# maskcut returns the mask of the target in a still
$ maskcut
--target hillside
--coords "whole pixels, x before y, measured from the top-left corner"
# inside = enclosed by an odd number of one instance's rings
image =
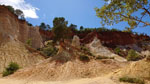
[[[24,20],[18,19],[18,17],[4,6],[0,6],[0,74],[3,74],[3,71],[8,69],[8,65],[12,62],[17,63],[20,67],[20,69],[6,77],[0,77],[0,83],[7,84],[130,84],[119,81],[120,78],[126,76],[133,78],[137,78],[145,80],[145,84],[149,84],[150,78],[150,56],[149,58],[150,52],[150,37],[146,35],[140,35],[130,32],[116,31],[101,28],[95,29],[86,29],[81,31],[79,30],[70,30],[66,23],[60,22],[59,26],[55,25],[56,30],[62,28],[66,29],[65,33],[61,33],[65,31],[63,31],[45,30],[39,27],[35,27],[30,25]],[[65,22],[63,18],[56,18],[62,20]],[[62,36],[66,34],[68,36]],[[65,27],[61,26],[65,25]],[[55,32],[58,34],[54,34]],[[55,43],[56,38],[57,40]]]
[[[7,67],[10,62],[14,62],[18,63],[20,67],[24,68],[25,67],[30,66],[39,62],[40,62],[45,59],[43,56],[36,52],[32,53],[24,46],[28,43],[25,43],[30,39],[32,39],[31,43],[33,48],[39,48],[43,46],[42,39],[38,30],[40,29],[36,28],[27,25],[26,21],[22,20],[19,20],[18,17],[11,12],[5,7],[4,6],[0,6],[0,73],[2,73],[3,72],[5,67]]]
[[[40,62],[44,60],[45,58],[38,53],[34,52],[36,53],[32,53],[28,50],[25,48],[27,47],[23,46],[25,45],[19,42],[8,42],[4,44],[1,44],[0,49],[0,73],[4,71],[5,67],[7,67],[10,63],[11,62],[15,62],[19,64],[19,66],[23,68],[29,66],[33,65]]]

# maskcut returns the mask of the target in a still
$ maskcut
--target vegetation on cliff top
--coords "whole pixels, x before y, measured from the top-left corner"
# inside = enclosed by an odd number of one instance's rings
[[[8,10],[15,14],[16,15],[17,15],[19,19],[24,20],[25,20],[24,14],[22,10],[18,9],[15,10],[12,6],[7,6],[5,7],[9,9]]]

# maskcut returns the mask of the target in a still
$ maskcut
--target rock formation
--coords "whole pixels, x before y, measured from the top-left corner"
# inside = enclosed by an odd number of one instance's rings
[[[126,45],[133,45],[138,43],[142,43],[141,42],[146,40],[149,41],[150,41],[150,37],[149,36],[135,35],[131,33],[118,31],[112,31],[98,32],[94,31],[96,32],[84,33],[86,34],[82,33],[78,35],[81,39],[82,40],[80,40],[82,44],[86,44],[92,42],[95,37],[96,37],[100,40],[101,40],[102,43],[109,47],[113,47],[119,45],[125,46]]]
[[[77,47],[75,48],[80,48],[80,39],[76,34],[73,38],[72,42],[72,46]]]
[[[107,48],[102,45],[100,41],[96,36],[93,41],[90,43],[86,45],[89,49],[93,55],[98,56],[112,57],[115,57],[116,60],[121,61],[125,61],[127,60],[113,53]]]
[[[39,48],[43,46],[42,39],[39,32],[39,28],[37,27],[32,27],[28,26],[27,22],[23,20],[19,20],[17,16],[11,12],[5,7],[4,6],[0,6],[0,44],[4,42],[12,41],[17,40],[22,41],[20,42],[26,43],[27,40],[30,39],[32,40],[32,47],[37,48]]]

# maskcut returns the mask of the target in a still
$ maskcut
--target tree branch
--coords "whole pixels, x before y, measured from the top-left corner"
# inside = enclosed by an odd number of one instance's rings
[[[146,11],[149,15],[150,17],[150,11],[147,11],[149,10],[145,8],[141,8]]]
[[[150,25],[150,23],[145,22],[141,20],[139,20],[131,16],[129,16],[129,17],[122,14],[119,14],[122,16],[126,18],[128,18],[142,23],[146,25]]]
[[[146,12],[145,12],[140,19],[141,21],[145,15]],[[142,22],[138,22],[137,26],[136,27],[141,23]]]

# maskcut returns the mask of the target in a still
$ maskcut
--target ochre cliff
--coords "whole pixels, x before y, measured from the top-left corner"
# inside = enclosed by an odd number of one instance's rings
[[[86,44],[92,42],[95,37],[97,37],[102,43],[103,44],[107,45],[108,46],[123,45],[136,44],[146,40],[150,40],[150,37],[145,35],[146,36],[142,35],[144,36],[140,35],[136,35],[131,33],[126,32],[114,31],[109,31],[105,32],[93,32],[86,34],[85,35],[81,40],[81,43]],[[79,35],[78,35],[79,37],[81,36]]]
[[[0,44],[4,42],[13,41],[11,40],[15,41],[13,40],[18,40],[24,43],[26,43],[27,40],[31,39],[33,49],[34,48],[39,48],[43,46],[42,40],[41,36],[39,32],[39,28],[38,27],[34,27],[28,26],[27,22],[24,20],[19,20],[17,16],[11,12],[5,7],[4,6],[0,6]]]
[[[143,41],[150,41],[150,37],[146,35],[137,35],[132,33],[117,31],[108,31],[100,32],[92,31],[94,32],[89,32],[77,33],[73,33],[73,35],[71,36],[77,35],[80,39],[81,44],[86,44],[91,43],[94,39],[96,36],[102,43],[103,44],[109,47],[111,46],[120,45],[126,45],[135,44],[139,43]],[[40,30],[40,33],[43,39],[46,40],[52,40],[53,38],[52,32],[50,31],[48,31]]]
[[[15,41],[9,41],[11,42],[3,43],[1,44],[0,49],[0,73],[4,71],[5,67],[6,67],[12,62],[16,62],[19,66],[23,68],[26,67],[33,65],[40,62],[44,60],[45,58],[38,53],[39,52],[34,52],[32,53],[25,47],[23,43]]]

